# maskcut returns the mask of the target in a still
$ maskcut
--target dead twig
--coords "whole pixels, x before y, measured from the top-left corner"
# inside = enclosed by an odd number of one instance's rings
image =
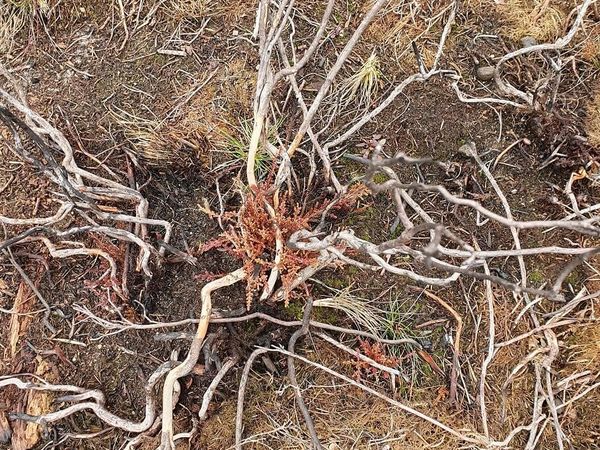
[[[436,301],[452,315],[456,322],[456,330],[453,345],[453,360],[450,378],[450,390],[449,394],[451,403],[455,405],[458,401],[457,394],[457,372],[459,369],[459,359],[461,355],[460,346],[460,339],[462,334],[463,322],[462,318],[449,304],[433,293],[426,290],[421,291],[428,297]]]
[[[229,371],[238,361],[238,357],[234,357],[226,360],[221,368],[211,382],[209,386],[205,392],[203,396],[203,400],[198,414],[200,421],[204,421],[207,417],[208,409],[213,396],[219,384],[224,377]]]
[[[258,348],[252,352],[245,364],[239,385],[238,393],[235,428],[235,450],[242,450],[243,424],[243,419],[244,403],[246,388],[249,378],[249,376],[253,363],[257,357],[268,352],[270,349],[262,348]]]
[[[32,281],[22,268],[13,257],[12,252],[8,249],[2,251],[9,259],[11,263],[17,270],[25,282],[36,296],[42,305],[44,309],[44,313],[43,324],[52,334],[56,334],[56,330],[54,326],[49,321],[51,310],[49,305]]]
[[[157,329],[184,326],[190,324],[198,324],[202,319],[188,319],[172,322],[157,322],[149,324],[137,324],[129,322],[121,323],[100,318],[94,314],[88,309],[79,305],[74,305],[74,310],[82,314],[94,322],[106,329],[115,331],[106,335],[111,335],[127,331],[140,330],[153,330]],[[387,345],[398,345],[407,344],[420,347],[420,344],[415,340],[410,338],[390,339],[385,339],[371,333],[360,330],[342,327],[311,320],[310,326],[321,329],[347,334],[368,338]],[[279,326],[292,327],[297,327],[302,326],[302,321],[287,321],[279,319],[264,313],[257,312],[241,316],[223,317],[210,317],[210,324],[234,323],[247,321],[257,319],[267,320]],[[177,335],[171,336],[165,336],[165,338],[184,338],[191,339],[194,334],[184,333],[177,333]]]
[[[310,435],[314,448],[318,450],[323,448],[318,438],[312,418],[304,401],[296,377],[296,371],[294,362],[292,357],[288,357],[287,361],[288,367],[288,378],[293,389],[296,402],[303,416]],[[292,334],[288,342],[288,352],[293,353],[297,340],[308,333],[310,322],[310,316],[312,311],[313,301],[312,297],[309,296],[304,307],[302,326]]]

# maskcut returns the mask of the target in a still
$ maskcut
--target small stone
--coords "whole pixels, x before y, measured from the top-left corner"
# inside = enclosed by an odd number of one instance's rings
[[[523,47],[525,48],[530,47],[538,44],[535,38],[531,36],[526,36],[521,39],[522,48]]]
[[[494,77],[495,71],[495,67],[489,66],[481,66],[483,67],[478,67],[476,71],[476,76],[479,80],[484,81],[489,81],[493,79]]]

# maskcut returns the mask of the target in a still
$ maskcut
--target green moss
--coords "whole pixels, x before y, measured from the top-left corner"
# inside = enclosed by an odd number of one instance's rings
[[[339,318],[339,317],[335,310],[331,308],[323,307],[315,307],[313,311],[314,316],[315,320],[321,322],[331,324],[336,324]]]
[[[372,239],[372,237],[368,229],[366,228],[357,231],[356,235],[361,239],[367,241],[371,241]]]
[[[168,56],[160,53],[155,53],[148,56],[144,58],[139,58],[134,62],[134,66],[139,69],[148,69],[148,67],[159,69],[163,66],[168,62]],[[146,50],[146,46],[144,46],[143,50]],[[143,81],[145,79],[141,78],[139,79]]]
[[[432,354],[439,357],[439,359],[443,359],[445,355],[447,347],[442,343],[446,332],[443,327],[436,327],[431,334],[430,339],[437,344],[433,346]]]
[[[360,212],[354,214],[348,218],[347,223],[350,226],[363,224],[367,221],[374,219],[376,217],[377,211],[373,206],[369,206],[371,207],[366,207],[360,210]]]
[[[393,230],[390,234],[390,238],[393,239],[400,237],[400,236],[404,230],[404,229],[402,226],[398,225],[395,230]]]
[[[324,280],[324,283],[328,286],[335,289],[341,289],[345,288],[347,284],[345,280],[340,277],[335,277],[331,276]]]
[[[581,275],[577,271],[573,271],[566,277],[565,282],[575,287],[582,283],[582,279]]]
[[[407,398],[412,397],[413,401],[414,399],[414,393],[418,391],[414,391],[412,393],[410,389],[410,384],[402,382],[397,384],[397,388],[396,390],[400,398]]]
[[[536,284],[540,284],[544,282],[545,278],[544,274],[541,271],[536,269],[536,270],[531,271],[528,276],[528,278],[530,282]]]
[[[465,137],[462,137],[458,139],[457,146],[458,148],[464,145],[468,142],[469,142],[469,139]]]
[[[351,265],[346,268],[346,274],[350,276],[356,275],[359,273],[359,269],[355,266],[351,266]]]
[[[357,182],[361,182],[364,178],[365,172],[365,166],[361,164],[347,158],[342,158],[338,160],[340,168],[338,173],[343,176],[344,182],[349,185],[353,184]]]
[[[312,316],[314,320],[321,322],[330,324],[334,324],[338,322],[339,316],[336,310],[331,308],[323,307],[315,307],[312,312]],[[289,317],[295,320],[302,320],[304,313],[304,303],[299,301],[295,301],[290,303],[285,309],[285,310]]]
[[[287,304],[289,305],[285,308],[287,313],[291,315],[294,319],[298,320],[302,320],[303,316],[304,309],[302,304],[299,302],[294,302],[289,304]]]
[[[378,184],[379,184],[383,183],[389,179],[389,178],[386,174],[379,172],[380,173],[376,173],[373,177],[373,181]]]
[[[362,209],[358,214],[354,214],[349,217],[346,222],[347,226],[353,228],[357,237],[366,240],[372,240],[373,236],[371,232],[375,230],[374,223],[378,213],[377,209],[372,206]]]
[[[426,377],[429,377],[433,375],[433,371],[430,365],[423,361],[421,365],[421,369],[423,373]]]

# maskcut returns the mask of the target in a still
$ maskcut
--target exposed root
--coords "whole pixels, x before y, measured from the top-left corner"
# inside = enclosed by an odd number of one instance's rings
[[[146,398],[145,417],[140,423],[121,418],[108,411],[104,405],[104,395],[98,391],[89,391],[75,386],[65,385],[40,384],[29,382],[25,382],[15,377],[0,377],[0,388],[11,385],[23,390],[36,390],[58,392],[74,392],[78,394],[59,398],[58,401],[69,402],[76,402],[93,398],[94,402],[86,401],[76,403],[61,410],[39,416],[32,416],[22,413],[9,415],[13,421],[18,419],[41,424],[52,423],[66,418],[79,411],[90,410],[102,421],[109,426],[118,428],[128,432],[141,433],[147,430],[155,420],[156,414],[156,403],[154,393],[154,387],[161,377],[167,373],[173,364],[169,361],[158,367],[149,379],[145,387]]]
[[[73,149],[63,134],[29,107],[24,93],[5,68],[0,65],[0,72],[13,86],[20,100],[14,97],[4,89],[0,89],[0,118],[13,134],[14,138],[13,151],[22,159],[35,167],[62,189],[65,200],[61,200],[61,206],[54,216],[48,218],[14,219],[0,216],[0,222],[13,226],[24,225],[44,226],[46,229],[39,228],[31,232],[49,231],[52,236],[62,237],[85,232],[96,232],[111,237],[135,243],[140,249],[137,270],[142,270],[149,277],[153,274],[148,266],[152,250],[146,240],[149,226],[159,226],[164,228],[165,232],[163,240],[168,244],[172,227],[167,221],[148,219],[148,202],[140,192],[117,181],[103,177],[81,168],[77,165]],[[78,254],[91,254],[100,255],[108,261],[111,268],[111,277],[116,280],[116,263],[110,256],[98,249],[85,249],[59,250],[46,238],[41,238],[45,245],[58,257],[63,257]],[[77,213],[88,225],[64,231],[57,228],[51,228],[73,214]],[[100,225],[88,215],[90,214],[101,220],[122,222],[134,224],[134,233],[111,226]],[[135,204],[135,215],[130,215],[126,211],[114,213],[105,210],[114,211],[117,204],[127,209],[129,203]],[[25,148],[21,134],[30,139],[40,153],[41,157],[32,149]],[[52,145],[63,153],[63,159],[59,162],[54,158]],[[14,245],[20,241],[11,240],[9,245]],[[158,252],[162,256],[165,252],[161,247]],[[16,115],[22,115],[23,120]]]
[[[244,279],[246,275],[243,269],[238,269],[230,274],[206,284],[201,291],[202,308],[198,325],[197,330],[185,360],[179,365],[170,371],[167,376],[163,388],[163,399],[161,443],[160,450],[174,450],[175,446],[173,436],[173,413],[174,403],[173,399],[174,385],[178,379],[189,374],[197,361],[207,332],[212,307],[211,296],[212,292],[219,289],[236,283]]]

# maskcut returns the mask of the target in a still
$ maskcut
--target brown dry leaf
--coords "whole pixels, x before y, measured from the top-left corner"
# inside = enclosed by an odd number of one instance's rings
[[[12,442],[12,450],[28,450],[34,447],[40,439],[40,426],[34,423],[28,423],[24,426],[15,426],[13,431]],[[41,391],[29,391],[26,396],[26,403],[25,410],[27,414],[35,416],[46,414],[51,411],[52,397],[50,393]],[[35,374],[51,382],[55,381],[55,377],[53,367],[45,360],[38,356]]]
[[[438,393],[437,396],[434,401],[434,404],[438,405],[437,404],[444,401],[448,396],[450,392],[449,391],[445,386],[443,386],[438,389]]]
[[[443,376],[445,375],[443,370],[439,367],[430,354],[423,350],[417,350],[417,352],[422,359],[435,371],[438,375]]]
[[[11,315],[9,333],[9,340],[10,354],[12,359],[16,355],[18,342],[20,337],[27,328],[31,320],[31,317],[18,314],[27,313],[33,303],[28,300],[31,300],[31,292],[28,286],[22,282],[19,286],[12,309],[16,314]]]
[[[6,290],[8,289],[8,285],[6,283],[3,279],[0,279],[0,290]]]

